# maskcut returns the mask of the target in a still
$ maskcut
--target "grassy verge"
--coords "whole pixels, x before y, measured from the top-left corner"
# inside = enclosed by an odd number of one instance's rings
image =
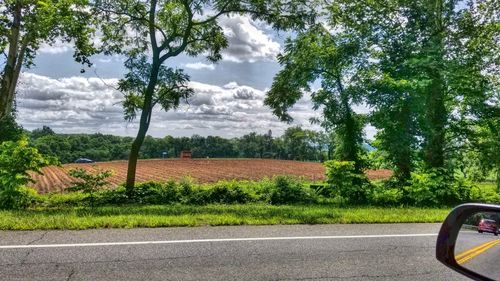
[[[92,209],[83,207],[51,208],[37,208],[19,211],[0,211],[0,230],[69,229],[118,228],[152,227],[219,225],[259,225],[282,224],[315,224],[338,223],[407,223],[442,222],[450,209],[424,208],[385,208],[369,207],[341,208],[328,204],[300,205],[273,206],[265,204],[248,204],[244,205],[214,205],[198,206],[176,205],[132,206],[105,206]]]

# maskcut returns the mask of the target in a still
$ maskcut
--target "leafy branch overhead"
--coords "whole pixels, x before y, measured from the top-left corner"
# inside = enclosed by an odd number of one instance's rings
[[[125,65],[129,71],[125,76],[125,78],[119,81],[118,89],[125,94],[125,99],[122,104],[125,112],[125,119],[131,121],[135,119],[138,111],[144,107],[144,97],[147,87],[152,65],[148,62],[146,56],[141,56],[138,58],[132,58],[127,61]],[[158,81],[154,91],[152,101],[149,110],[151,110],[158,104],[166,111],[177,108],[182,100],[186,100],[193,95],[193,90],[188,87],[189,76],[180,69],[173,69],[162,65],[159,69],[158,74]]]
[[[51,45],[58,41],[75,43],[74,60],[90,67],[89,57],[97,52],[93,45],[92,36],[94,32],[92,25],[93,18],[88,7],[88,0],[40,0],[36,1],[4,0],[0,7],[0,63],[1,67],[0,72],[0,120],[4,118],[10,114],[14,105],[17,84],[23,67],[28,68],[34,65],[34,59],[43,44]]]

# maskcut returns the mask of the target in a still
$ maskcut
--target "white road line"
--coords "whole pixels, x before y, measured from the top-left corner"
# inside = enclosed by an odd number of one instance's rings
[[[54,248],[77,247],[86,247],[109,246],[147,245],[158,244],[177,244],[200,243],[225,242],[254,241],[288,240],[306,240],[329,239],[352,239],[375,238],[386,238],[409,237],[428,237],[437,236],[437,234],[431,233],[425,234],[412,234],[366,235],[342,236],[310,236],[288,237],[266,237],[244,238],[232,238],[210,239],[179,240],[151,241],[114,242],[79,243],[69,244],[51,244],[17,245],[0,245],[0,249],[18,249],[41,248]]]

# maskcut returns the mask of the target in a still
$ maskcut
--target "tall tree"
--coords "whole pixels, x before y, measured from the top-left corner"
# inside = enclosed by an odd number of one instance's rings
[[[334,25],[341,33],[354,29],[366,39],[368,49],[372,51],[371,60],[376,62],[364,78],[368,89],[367,101],[373,109],[371,122],[380,130],[378,137],[383,148],[388,151],[390,159],[397,168],[396,174],[403,179],[409,178],[418,149],[427,168],[441,168],[445,166],[457,135],[468,130],[457,130],[456,121],[466,124],[462,119],[482,118],[478,110],[488,101],[488,92],[493,80],[487,76],[498,76],[498,0],[460,1],[451,0],[383,1],[360,0],[356,1],[339,0],[329,5],[329,9],[336,20]]]
[[[95,51],[92,46],[91,35],[94,31],[90,28],[91,19],[86,0],[4,0],[0,5],[0,53],[6,57],[0,60],[4,65],[0,73],[0,120],[10,115],[13,108],[17,83],[23,67],[29,67],[33,65],[33,61],[38,50],[43,43],[52,44],[58,39],[66,42],[73,41],[76,47],[74,57],[77,62],[90,65],[88,58]]]
[[[358,75],[367,63],[366,59],[360,51],[362,43],[355,34],[339,34],[329,30],[322,24],[318,24],[303,32],[294,39],[287,40],[284,52],[278,59],[284,69],[278,73],[266,98],[265,103],[271,107],[276,115],[285,121],[291,121],[292,117],[288,113],[288,109],[294,105],[305,93],[313,91],[311,85],[319,79],[321,83],[321,88],[311,94],[315,110],[322,109],[323,118],[317,121],[328,130],[334,130],[337,137],[335,154],[337,159],[355,162],[357,171],[361,172],[362,166],[360,155],[363,136],[364,117],[353,110],[352,106],[362,101],[362,93]]]
[[[101,18],[101,28],[103,35],[103,46],[106,53],[118,53],[126,56],[129,63],[129,72],[140,72],[143,84],[134,94],[128,89],[125,104],[133,103],[134,111],[140,111],[139,130],[131,148],[127,177],[126,187],[129,195],[133,192],[138,154],[147,132],[151,119],[156,97],[161,97],[159,84],[169,85],[161,80],[170,78],[170,74],[161,76],[161,72],[177,73],[181,80],[176,80],[174,84],[184,89],[183,94],[173,87],[169,97],[174,98],[165,101],[159,100],[165,110],[172,108],[179,98],[184,97],[188,94],[185,88],[187,77],[180,71],[167,68],[163,66],[170,59],[183,53],[191,56],[206,55],[208,60],[214,62],[221,59],[221,50],[229,44],[217,20],[224,15],[239,13],[249,14],[255,18],[266,20],[277,28],[282,28],[293,25],[298,26],[303,25],[312,14],[308,6],[308,1],[303,0],[285,1],[273,0],[269,1],[251,0],[220,0],[216,1],[204,0],[94,0],[94,10]],[[122,83],[127,84],[126,80],[130,80],[131,76],[125,78]],[[127,117],[136,115],[128,115],[129,111],[126,106]]]

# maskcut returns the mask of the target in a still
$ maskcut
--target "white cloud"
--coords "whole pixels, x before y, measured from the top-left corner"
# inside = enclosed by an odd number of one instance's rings
[[[74,44],[70,42],[64,42],[60,40],[57,40],[51,44],[43,43],[40,47],[38,51],[38,53],[43,54],[60,54],[72,51],[74,47]]]
[[[187,68],[197,70],[207,69],[208,70],[215,70],[215,65],[213,64],[205,64],[201,62],[198,62],[194,63],[186,63],[184,66]]]
[[[272,39],[268,34],[264,33],[262,28],[255,22],[247,16],[236,15],[234,16],[221,18],[219,21],[229,42],[229,47],[223,51],[223,59],[228,61],[239,62],[274,61],[277,55],[280,51],[280,44]]]
[[[224,85],[223,88],[230,89],[237,88],[238,86],[237,82],[232,81],[234,82],[230,82]]]
[[[137,122],[127,123],[123,118],[123,111],[121,107],[122,94],[115,89],[117,79],[106,79],[75,77],[56,79],[29,73],[23,73],[19,87],[18,106],[18,117],[22,125],[29,129],[33,129],[46,125],[61,133],[75,133],[79,132],[90,133],[98,132],[121,135],[136,135]],[[197,82],[190,82],[190,87],[194,88],[195,94],[186,104],[182,104],[177,111],[164,112],[159,108],[155,109],[149,133],[154,136],[161,137],[167,135],[173,136],[198,134],[205,135],[218,135],[228,137],[239,136],[254,131],[263,133],[271,129],[277,135],[281,134],[289,125],[279,121],[263,103],[265,96],[264,91],[247,86],[231,83],[230,87],[213,85]],[[317,114],[309,107],[303,106],[291,109],[291,115],[297,119],[294,125],[301,125],[308,128],[318,128],[310,125],[308,120]]]

